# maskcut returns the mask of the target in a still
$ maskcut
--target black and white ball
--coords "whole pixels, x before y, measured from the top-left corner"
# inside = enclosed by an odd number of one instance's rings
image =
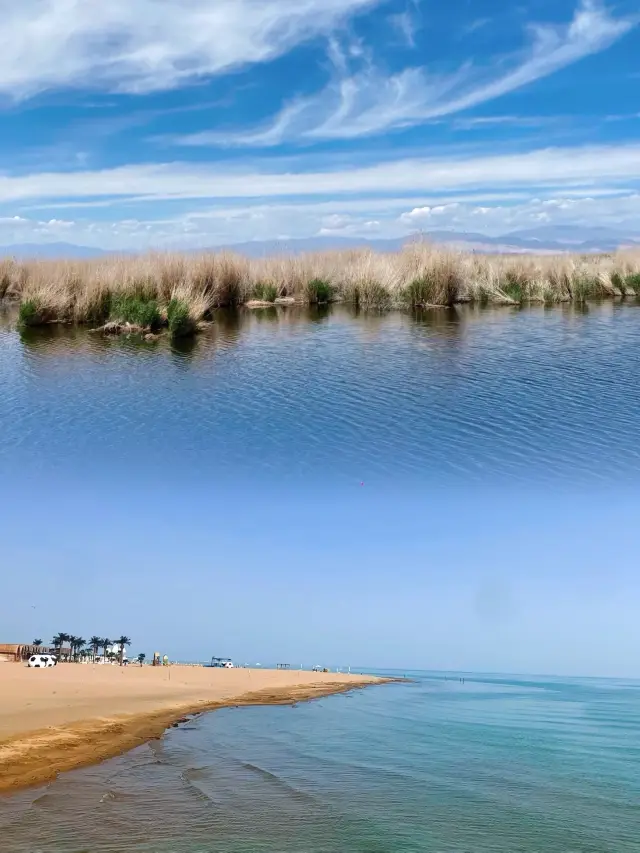
[[[28,667],[33,668],[48,667],[52,667],[56,665],[57,661],[53,655],[47,654],[37,654],[31,656],[28,661]]]

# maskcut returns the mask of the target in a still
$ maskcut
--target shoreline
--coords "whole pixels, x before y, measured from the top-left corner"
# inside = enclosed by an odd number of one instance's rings
[[[105,334],[155,334],[164,329],[174,339],[194,336],[211,320],[217,308],[227,307],[266,308],[282,304],[325,305],[338,301],[361,308],[387,309],[391,308],[426,309],[469,303],[518,306],[528,304],[584,303],[592,299],[640,299],[640,254],[629,249],[607,254],[482,254],[416,241],[390,254],[366,249],[253,259],[227,252],[204,252],[200,254],[160,253],[65,261],[0,259],[0,299],[18,304],[19,325],[23,328],[61,324],[82,325]]]
[[[58,725],[24,730],[0,740],[0,795],[9,795],[23,789],[52,781],[61,773],[100,763],[129,751],[151,740],[160,738],[170,727],[174,727],[192,716],[225,708],[277,705],[292,705],[371,686],[397,682],[403,679],[364,676],[347,678],[336,673],[332,680],[326,679],[313,683],[308,679],[292,680],[289,684],[269,686],[219,698],[191,699],[130,714],[96,715]],[[311,675],[300,672],[300,676]]]

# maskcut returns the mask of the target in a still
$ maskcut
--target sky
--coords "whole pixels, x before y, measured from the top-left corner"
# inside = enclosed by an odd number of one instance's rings
[[[511,232],[569,227],[579,235],[602,227],[623,240],[640,235],[640,49],[640,13],[636,0],[524,0],[510,4],[483,0],[225,0],[119,0],[99,4],[78,0],[4,0],[0,48],[0,245],[64,242],[111,250],[212,247],[247,241],[290,240],[313,237],[396,238],[442,230],[497,236]]]
[[[302,494],[272,483],[270,488],[233,489],[228,483],[182,488],[167,484],[65,482],[64,487],[41,478],[34,489],[15,481],[3,487],[3,559],[15,569],[3,573],[2,629],[7,641],[49,640],[58,632],[132,637],[131,653],[159,651],[174,660],[208,660],[212,655],[232,657],[236,663],[314,665],[594,676],[640,677],[637,649],[637,603],[640,592],[635,556],[640,546],[636,496],[625,490],[608,491],[511,489],[352,489],[318,488]]]

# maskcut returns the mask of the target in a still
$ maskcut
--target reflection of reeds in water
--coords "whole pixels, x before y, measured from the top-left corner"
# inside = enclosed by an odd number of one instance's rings
[[[77,356],[98,358],[125,351],[136,351],[140,353],[169,352],[185,363],[200,355],[209,357],[217,351],[229,350],[238,345],[243,337],[262,325],[277,326],[281,333],[303,326],[318,319],[320,315],[325,316],[332,306],[323,306],[319,309],[313,306],[275,306],[268,308],[251,311],[239,309],[218,309],[213,314],[214,322],[205,324],[197,337],[183,337],[173,340],[166,336],[152,336],[151,340],[139,335],[129,337],[95,334],[83,326],[52,324],[38,327],[18,326],[21,343],[29,351],[40,356],[52,356],[67,362]],[[15,328],[17,312],[15,307],[0,314],[0,327]]]
[[[241,305],[262,294],[272,301],[285,296],[307,304],[341,300],[363,308],[400,306],[423,307],[431,305],[450,306],[462,302],[501,304],[582,302],[591,298],[640,296],[640,254],[631,252],[588,256],[495,256],[461,253],[418,242],[392,255],[365,250],[330,252],[278,258],[250,259],[228,253],[194,255],[160,254],[75,261],[0,261],[0,296],[20,301],[32,322],[64,321],[96,324],[124,299],[154,301],[164,313],[172,301],[188,306],[190,320],[197,322],[217,308]]]

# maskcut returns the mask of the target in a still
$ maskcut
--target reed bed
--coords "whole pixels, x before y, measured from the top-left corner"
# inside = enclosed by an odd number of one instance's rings
[[[191,334],[216,308],[287,301],[310,304],[343,300],[366,308],[449,306],[463,302],[501,304],[581,302],[596,298],[640,297],[640,253],[622,251],[614,254],[573,256],[477,255],[418,243],[389,254],[360,250],[253,259],[230,253],[182,254],[157,253],[74,261],[32,261],[0,260],[0,297],[19,302],[21,322],[27,325],[64,322],[97,325],[108,321],[151,329],[167,326],[173,334]]]

